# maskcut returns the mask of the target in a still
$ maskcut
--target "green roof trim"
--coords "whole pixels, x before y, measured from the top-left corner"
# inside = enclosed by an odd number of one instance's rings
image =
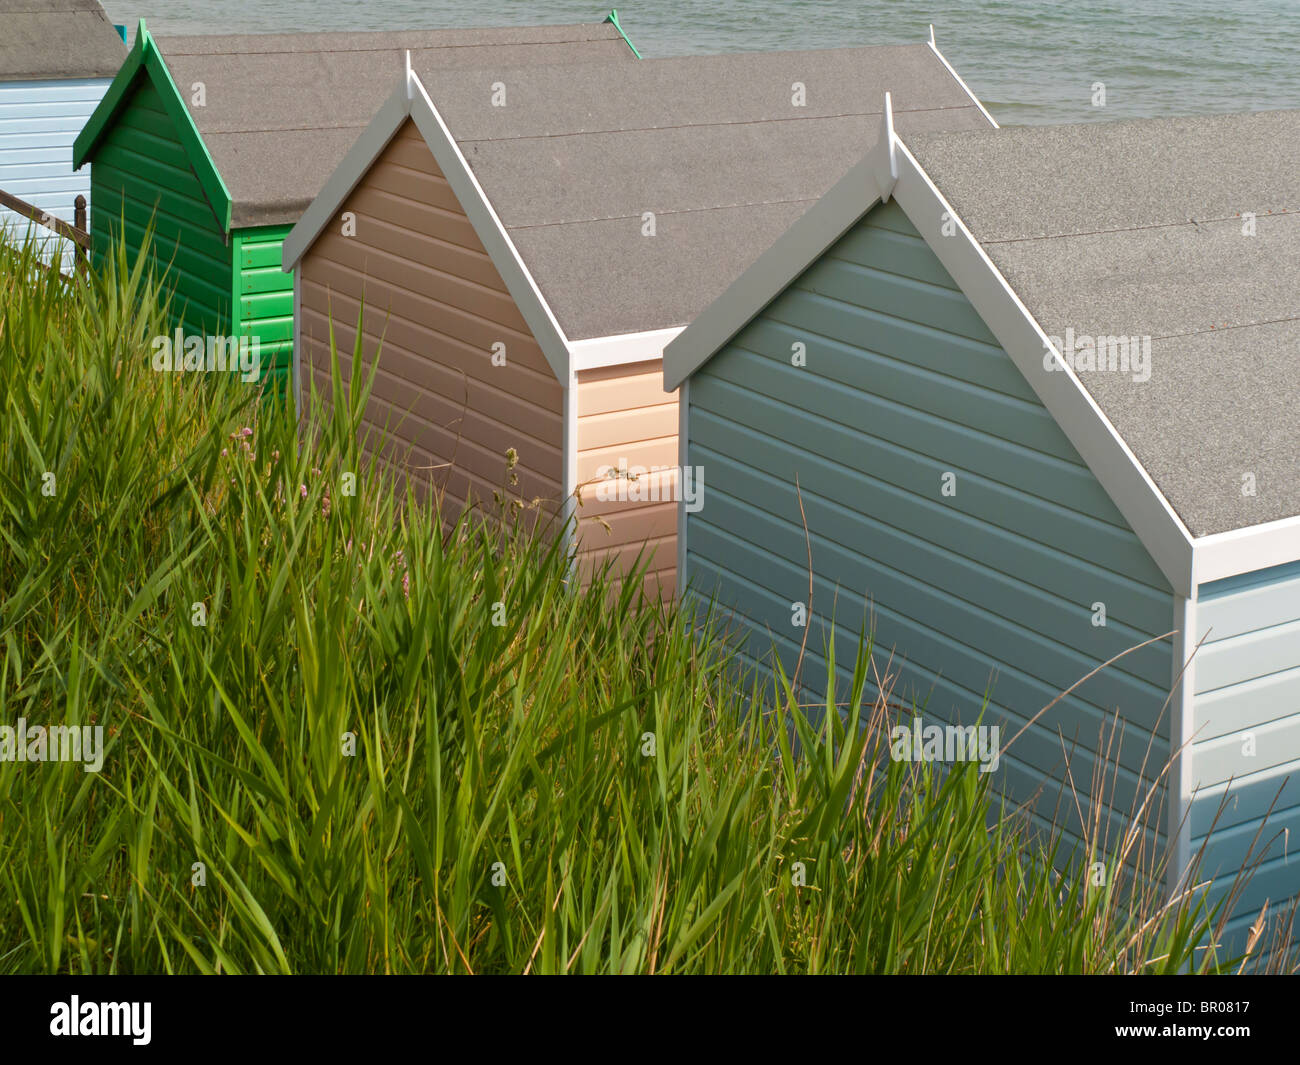
[[[168,115],[176,126],[178,137],[190,160],[193,170],[223,232],[230,232],[232,213],[232,198],[200,134],[156,44],[142,19],[139,23],[135,43],[121,68],[73,145],[73,168],[80,168],[92,155],[113,121],[142,71],[151,78],[158,90]]]
[[[628,37],[621,25],[619,21],[617,9],[611,9],[605,21],[612,24],[616,28],[620,35],[636,57],[639,59],[643,58],[638,50]]]

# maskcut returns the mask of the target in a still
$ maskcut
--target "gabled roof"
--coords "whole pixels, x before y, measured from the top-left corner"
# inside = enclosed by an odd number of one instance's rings
[[[466,169],[466,184],[481,209],[456,190],[486,244],[485,227],[497,227],[502,257],[517,260],[529,290],[512,291],[542,345],[562,381],[567,381],[573,346],[614,337],[661,336],[640,357],[658,357],[663,342],[707,305],[840,177],[875,140],[885,87],[898,90],[900,125],[911,130],[990,128],[991,120],[932,45],[654,59],[617,67],[608,64],[460,71],[421,69],[413,55],[413,90],[396,92],[394,107],[377,118],[286,241],[283,264],[289,270],[326,226],[408,114],[416,118],[441,167]],[[507,106],[493,106],[493,85],[504,85]],[[450,146],[429,133],[445,128]],[[652,212],[654,236],[642,235]]]
[[[1144,382],[1113,372],[1080,372],[1080,379],[1197,538],[1300,513],[1300,111],[1006,130],[1003,137],[906,137],[908,147],[957,211],[1000,271],[1049,335],[1151,336],[1151,376]],[[1242,495],[1242,474],[1254,473],[1259,494]],[[1244,236],[1242,212],[1256,213],[1255,236]]]
[[[141,19],[131,51],[93,113],[73,143],[73,166],[78,169],[91,158],[97,145],[111,125],[119,107],[125,104],[140,77],[149,77],[157,89],[206,198],[218,222],[227,231],[231,224],[232,202],[229,191],[212,161],[185,103],[174,85],[156,44]]]
[[[665,388],[674,388],[724,346],[744,325],[882,197],[895,197],[1007,350],[1177,589],[1185,595],[1194,583],[1300,558],[1300,391],[1293,364],[1300,353],[1300,111],[944,134],[900,133],[879,147],[665,350]],[[1151,337],[1150,375],[1043,366],[1048,351],[1061,355],[1067,328],[1077,337]],[[937,221],[947,210],[957,223],[956,240],[942,235]],[[1256,495],[1241,491],[1247,473],[1255,476]],[[1246,212],[1255,214],[1254,236],[1248,236]]]
[[[111,77],[117,72],[126,55],[126,47],[97,0],[0,0],[0,80],[30,80]]]
[[[163,93],[180,101],[201,147],[195,169],[209,164],[228,196],[226,226],[235,228],[295,222],[383,102],[404,66],[404,51],[409,50],[430,70],[498,64],[502,67],[581,60],[613,62],[636,57],[616,21],[597,24],[434,31],[362,32],[175,37],[150,38],[142,22],[133,56],[78,139],[73,159],[78,166],[91,155],[138,75],[149,72]],[[195,86],[202,85],[202,105],[195,103]]]

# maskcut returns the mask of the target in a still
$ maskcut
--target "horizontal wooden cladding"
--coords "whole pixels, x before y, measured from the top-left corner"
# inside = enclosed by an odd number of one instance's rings
[[[422,403],[425,397],[443,398],[459,408],[466,404],[484,415],[511,427],[513,433],[559,452],[562,437],[562,390],[555,378],[529,378],[507,367],[492,367],[489,357],[477,352],[468,353],[453,341],[443,339],[413,323],[387,319],[370,309],[361,326],[367,359],[379,352],[379,379],[394,381],[393,399],[405,406]],[[319,312],[313,285],[304,281],[302,289],[301,327],[305,336],[328,345],[330,321]],[[332,294],[334,309],[333,329],[337,348],[350,354],[354,346],[357,305]],[[345,302],[341,316],[339,302]]]
[[[142,245],[148,226],[154,226],[151,262],[172,293],[172,321],[196,332],[222,332],[229,330],[234,313],[232,251],[199,182],[156,88],[146,80],[135,89],[95,150],[91,163],[92,201],[91,227],[97,257],[105,255],[113,236],[124,230],[129,256]]]
[[[1206,833],[1212,815],[1220,818],[1208,848],[1215,862],[1231,865],[1246,837],[1262,826],[1262,839],[1300,823],[1300,628],[1300,567],[1284,566],[1202,588],[1197,610],[1197,626],[1204,639],[1196,653],[1192,762],[1192,785],[1204,791],[1193,805],[1192,832]],[[1300,894],[1300,879],[1292,869],[1289,894]],[[1222,812],[1217,806],[1227,793]]]
[[[579,392],[578,415],[582,418],[668,406],[676,412],[678,396],[676,392],[668,393],[663,390],[662,361],[657,358],[647,361],[582,371],[578,374]]]
[[[1058,608],[1070,611],[1100,600],[1109,604],[1107,631],[1135,637],[1133,644],[1166,631],[1172,619],[1171,598],[1098,562],[1098,555],[1111,547],[1111,537],[1096,534],[1097,525],[1078,528],[1074,519],[1027,493],[994,487],[987,491],[968,477],[959,482],[957,505],[936,490],[942,468],[905,448],[808,415],[766,397],[752,397],[710,377],[691,387],[701,401],[691,409],[691,444],[706,450],[694,463],[704,463],[710,487],[723,485],[722,476],[744,478],[746,466],[760,472],[758,479],[792,493],[796,476],[803,491],[820,495],[853,512],[854,519],[898,529],[938,549],[978,561],[991,580],[1028,586],[1059,598]],[[738,464],[735,473],[712,465],[712,457]],[[1131,666],[1131,656],[1117,664],[1122,670]],[[734,419],[714,411],[733,411]]]
[[[686,571],[679,578],[737,619],[756,661],[776,650],[789,670],[806,638],[804,681],[815,696],[826,680],[824,650],[834,624],[837,667],[850,670],[862,629],[872,631],[878,668],[893,670],[899,700],[913,699],[933,721],[1002,723],[1006,740],[1047,708],[1017,740],[992,786],[1052,816],[1036,797],[1061,794],[1067,760],[1081,799],[1068,794],[1058,811],[1068,822],[1087,802],[1096,771],[1112,783],[1110,800],[1124,812],[1145,795],[1169,758],[1167,697],[1172,674],[1172,592],[1137,538],[923,240],[893,206],[871,213],[691,378],[689,462],[707,475],[702,510],[688,514]],[[809,600],[810,551],[813,589],[806,627],[796,624],[794,605]],[[1099,671],[1109,658],[1155,638]],[[1096,624],[1097,602],[1105,605],[1105,625]]]
[[[895,569],[855,554],[818,534],[818,515],[810,514],[810,534],[793,522],[781,522],[724,495],[715,484],[709,488],[706,507],[690,521],[688,546],[701,564],[737,574],[769,597],[753,601],[764,613],[750,617],[760,628],[791,628],[791,603],[807,601],[808,583],[807,551],[811,548],[817,585],[816,610],[855,635],[867,616],[874,616],[881,647],[897,646],[914,669],[925,673],[915,681],[918,690],[925,690],[936,675],[965,688],[968,708],[977,707],[995,672],[993,700],[1025,722],[1096,666],[1096,658],[1058,639],[1041,635],[1023,623],[1005,619],[994,608],[949,594],[950,585],[922,583],[906,568]],[[1128,767],[1138,772],[1150,732],[1167,727],[1158,687],[1121,674],[1101,671],[1079,685],[1066,702],[1048,716],[1044,728],[1056,724],[1077,725],[1080,742],[1096,742],[1097,733],[1118,713],[1134,736],[1142,732]]]
[[[467,352],[465,367],[469,370],[469,357],[486,372],[497,369],[490,360],[496,344],[504,345],[505,364],[543,378],[555,378],[540,348],[521,318],[502,322],[511,317],[502,304],[510,298],[477,285],[405,261],[391,251],[377,252],[349,243],[349,238],[332,237],[319,240],[300,265],[305,289],[312,286],[314,297],[329,291],[356,302],[364,298],[365,306],[372,312],[420,327],[431,339],[434,335]],[[328,313],[328,299],[320,299],[316,308],[323,314]]]
[[[423,141],[409,124],[394,138],[340,211],[340,222],[314,243],[300,263],[300,325],[304,361],[319,381],[327,377],[331,320],[341,364],[350,368],[358,318],[365,304],[361,328],[365,366],[379,353],[379,366],[365,422],[394,435],[390,456],[412,449],[404,465],[444,491],[447,501],[463,499],[467,491],[488,502],[495,492],[558,501],[562,493],[563,390]],[[507,485],[506,452],[512,448],[518,455],[518,486]],[[355,215],[356,236],[342,235],[342,215]],[[504,364],[492,363],[496,344],[504,344]]]
[[[583,371],[577,376],[577,471],[581,504],[579,508],[579,553],[594,564],[613,558],[616,572],[627,573],[640,551],[653,552],[646,581],[670,596],[675,585],[678,395],[663,392],[661,360]],[[626,467],[631,477],[605,478],[606,468]]]
[[[641,590],[646,600],[653,602],[656,599],[665,604],[673,602],[676,594],[676,571],[672,568],[645,572],[641,584]],[[609,594],[609,601],[613,602],[621,593],[626,583],[626,579],[610,579],[607,583]],[[588,583],[588,578],[580,573],[580,579],[585,588]]]
[[[675,468],[677,461],[678,406],[676,393],[664,393],[662,386],[662,365],[659,359],[646,362],[580,372],[577,378],[577,434],[578,484],[586,484],[600,479],[602,467],[618,468],[621,462],[629,466]]]
[[[1116,766],[1113,750],[1102,760],[1088,744],[1084,729],[1063,738],[1057,727],[1069,711],[1061,702],[1035,724],[1029,726],[1008,750],[1005,743],[1028,723],[1028,718],[1008,711],[1004,704],[983,695],[995,672],[988,668],[974,689],[952,681],[946,671],[924,674],[911,658],[910,649],[880,638],[873,644],[864,700],[868,704],[884,688],[895,708],[915,706],[926,723],[981,723],[1001,726],[1002,758],[991,783],[995,794],[1030,807],[1077,841],[1083,830],[1076,811],[1088,808],[1088,793],[1102,780],[1100,810],[1111,840],[1127,829],[1128,814],[1151,795],[1150,810],[1159,811],[1164,789],[1151,790],[1160,767],[1147,764],[1144,776],[1138,773],[1145,751],[1145,739],[1123,728],[1124,765]],[[807,696],[821,702],[831,668],[826,653],[832,641],[831,627],[818,618],[803,641],[803,630],[790,625],[792,603],[807,601],[807,572],[802,573],[803,589],[787,601],[777,599],[755,581],[695,553],[696,525],[690,526],[689,588],[680,589],[685,601],[701,612],[713,604],[715,622],[730,633],[738,656],[757,667],[770,685],[775,656],[790,677],[802,657],[801,677]],[[816,581],[813,603],[833,604],[838,610],[833,633],[837,698],[843,702],[852,685],[862,617],[848,618],[851,597],[831,582]],[[763,561],[745,559],[731,563],[761,575]],[[1160,822],[1157,814],[1146,821],[1153,826]],[[768,624],[755,624],[755,618],[767,618]],[[1097,735],[1095,728],[1090,736],[1095,747]]]
[[[463,465],[497,490],[507,485],[506,452],[513,448],[518,455],[519,493],[526,495],[559,495],[559,482],[554,475],[560,466],[559,448],[537,443],[479,408],[473,401],[439,394],[428,389],[412,390],[406,381],[383,372],[382,365],[375,378],[364,420],[371,428],[418,447],[433,460],[432,464],[446,470],[448,464]],[[304,357],[317,381],[318,391],[328,380],[328,346],[304,334]],[[346,384],[352,377],[351,356],[339,350],[340,367]],[[370,361],[363,363],[363,375],[369,372]]]
[[[75,220],[75,199],[80,194],[91,200],[90,168],[74,171],[71,164],[71,145],[98,103],[109,83],[106,79],[77,79],[73,80],[31,80],[0,83],[0,189],[70,224]],[[56,254],[69,261],[75,251],[71,242],[54,237],[48,230],[32,227],[48,258]],[[0,208],[0,230],[20,240],[29,227],[29,220],[22,215]]]
[[[293,306],[293,275],[281,270],[282,244],[291,227],[280,226],[236,230],[232,235],[233,264],[236,271],[235,285],[239,296],[237,306],[239,336],[257,338],[264,367],[282,378],[275,382],[278,392],[284,388],[289,378],[292,362]]]
[[[366,455],[376,454],[397,474],[409,478],[419,497],[424,499],[431,489],[441,497],[443,520],[453,521],[468,501],[490,515],[499,515],[497,500],[516,500],[533,507],[548,520],[560,512],[562,502],[549,479],[542,478],[521,467],[516,469],[518,485],[507,484],[507,465],[504,457],[460,440],[460,447],[454,447],[455,461],[447,461],[448,437],[434,432],[412,434],[384,429],[388,419],[397,422],[402,415],[381,401],[368,404],[360,435]],[[313,381],[324,402],[330,402],[331,388],[325,374],[313,373]]]
[[[1225,800],[1221,793],[1198,794],[1193,801],[1194,820],[1204,825],[1211,822],[1215,828],[1208,838],[1193,827],[1192,854],[1201,856],[1196,878],[1201,881],[1215,878],[1207,895],[1213,901],[1225,899],[1239,873],[1245,872],[1228,916],[1229,926],[1246,924],[1258,917],[1267,902],[1269,914],[1286,913],[1300,890],[1300,853],[1294,845],[1294,835],[1300,827],[1300,808],[1277,796],[1282,781],[1268,777],[1257,780],[1251,777],[1234,783]],[[1251,805],[1275,804],[1267,817],[1242,821],[1234,802],[1239,795]],[[1293,780],[1298,766],[1291,764],[1288,772]],[[1288,798],[1294,803],[1294,792]]]
[[[579,550],[583,552],[595,551],[670,537],[675,534],[677,505],[674,501],[640,502],[619,501],[605,502],[594,501],[584,492],[577,514],[581,536]]]
[[[672,600],[676,590],[675,535],[596,551],[587,551],[579,555],[577,561],[579,582],[586,588],[597,573],[603,572],[612,595],[621,591],[627,576],[640,561],[642,568],[642,586],[647,596],[653,599],[656,595],[666,602]]]
[[[1238,871],[1258,863],[1234,904],[1224,939],[1240,945],[1266,900],[1274,913],[1285,912],[1300,889],[1300,857],[1290,839],[1300,827],[1300,565],[1290,564],[1200,586],[1196,610],[1197,636],[1204,638],[1195,654],[1191,775],[1195,793],[1189,818],[1193,854],[1205,850],[1200,876],[1218,876],[1210,897],[1224,897]]]

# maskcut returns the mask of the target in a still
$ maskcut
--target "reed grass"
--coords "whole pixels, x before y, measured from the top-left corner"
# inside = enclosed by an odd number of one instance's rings
[[[831,684],[825,713],[799,706],[787,677],[736,669],[716,617],[689,617],[640,599],[635,579],[614,587],[607,573],[578,588],[552,529],[467,512],[445,523],[437,496],[414,496],[357,436],[369,383],[343,381],[335,353],[333,405],[312,397],[304,424],[229,376],[150,372],[150,340],[168,332],[165,289],[120,247],[83,284],[35,269],[28,249],[4,251],[0,274],[0,721],[104,725],[110,746],[99,774],[70,763],[0,763],[0,973],[837,973],[1069,973],[1206,971],[1222,963],[1204,952],[1214,914],[1192,894],[1173,906],[1139,876],[1095,889],[1088,877],[1055,870],[1052,847],[1019,811],[998,810],[974,762],[938,770],[887,758],[887,699],[866,697],[869,645],[862,644],[849,689]]]

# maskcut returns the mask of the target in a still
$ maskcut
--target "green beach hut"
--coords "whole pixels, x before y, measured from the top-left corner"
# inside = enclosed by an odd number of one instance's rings
[[[432,31],[311,33],[154,38],[142,20],[127,58],[74,144],[74,168],[92,163],[92,241],[97,261],[121,232],[129,253],[139,250],[152,224],[154,260],[173,292],[173,326],[187,333],[258,339],[262,375],[282,390],[289,372],[293,324],[293,277],[281,270],[281,242],[388,95],[409,50],[425,67],[514,67],[556,62],[620,60],[637,56],[612,13],[605,23]]]

